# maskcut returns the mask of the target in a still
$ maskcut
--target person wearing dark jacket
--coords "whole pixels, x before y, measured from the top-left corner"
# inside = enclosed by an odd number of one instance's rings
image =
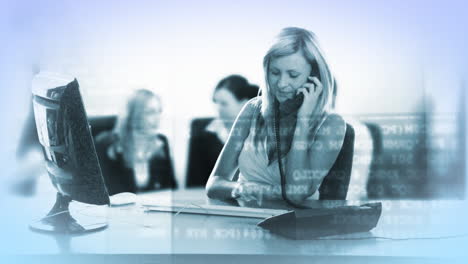
[[[216,118],[204,118],[196,119],[192,122],[191,129],[191,137],[189,147],[188,163],[186,179],[186,183],[187,187],[204,187],[228,136],[231,128],[238,114],[246,102],[252,98],[258,96],[259,88],[257,85],[251,84],[243,76],[237,75],[230,75],[221,80],[217,85],[213,94],[213,102],[217,105],[218,115]]]
[[[126,108],[123,114],[117,118],[117,122],[113,130],[103,132],[96,136],[95,145],[104,179],[110,195],[122,192],[138,192],[177,187],[174,175],[174,171],[170,154],[167,138],[163,135],[159,133],[159,122],[161,110],[161,102],[158,96],[148,90],[141,89],[136,91],[127,103]]]

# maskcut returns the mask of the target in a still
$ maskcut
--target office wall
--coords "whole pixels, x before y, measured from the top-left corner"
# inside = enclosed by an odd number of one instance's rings
[[[185,1],[48,1],[35,2],[21,1],[2,1],[2,28],[1,64],[3,97],[1,107],[3,119],[10,129],[2,132],[5,149],[3,160],[11,160],[7,153],[15,148],[15,142],[28,106],[28,92],[33,67],[72,74],[80,81],[89,115],[115,114],[131,90],[144,87],[160,93],[164,101],[164,128],[172,143],[178,179],[181,183],[185,174],[185,157],[188,123],[193,117],[215,115],[211,100],[212,90],[219,79],[231,73],[243,74],[254,83],[263,86],[262,58],[273,36],[284,26],[299,26],[313,30],[320,39],[339,84],[338,111],[344,114],[394,114],[422,112],[430,97],[435,112],[452,113],[457,111],[457,99],[466,78],[467,36],[462,33],[466,24],[465,5],[462,1],[290,1],[239,1],[235,3],[212,1],[189,2]]]

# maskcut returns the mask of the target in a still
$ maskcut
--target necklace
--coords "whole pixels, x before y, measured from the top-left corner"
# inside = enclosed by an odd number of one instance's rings
[[[147,161],[150,157],[152,153],[153,147],[152,141],[152,137],[143,134],[135,133],[134,136],[134,144],[133,148],[134,148],[133,152],[134,158],[137,161]]]

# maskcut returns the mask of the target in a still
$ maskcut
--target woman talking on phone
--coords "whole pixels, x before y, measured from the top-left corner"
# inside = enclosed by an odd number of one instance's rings
[[[285,28],[279,34],[276,41],[265,56],[263,62],[266,84],[263,88],[261,96],[250,100],[239,113],[230,135],[219,157],[206,186],[208,198],[220,200],[236,200],[241,206],[255,206],[272,207],[270,203],[281,206],[285,202],[290,206],[301,207],[307,199],[321,199],[324,192],[335,192],[329,188],[320,188],[335,163],[343,146],[347,125],[341,116],[330,112],[333,90],[333,76],[315,36],[312,32],[299,28]]]

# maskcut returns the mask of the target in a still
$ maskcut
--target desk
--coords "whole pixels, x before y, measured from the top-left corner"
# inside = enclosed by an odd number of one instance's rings
[[[157,254],[173,261],[176,257],[191,256],[195,258],[201,254],[237,255],[241,255],[253,261],[257,257],[267,258],[273,256],[275,261],[288,260],[293,256],[298,263],[303,259],[306,263],[313,257],[350,261],[350,257],[361,258],[372,258],[372,262],[388,259],[383,257],[395,257],[401,260],[415,260],[412,258],[430,258],[423,261],[444,258],[468,259],[468,253],[465,249],[468,244],[468,237],[464,236],[446,239],[422,239],[396,240],[382,239],[376,237],[405,238],[420,238],[450,236],[468,233],[467,222],[468,208],[464,201],[383,201],[383,209],[381,218],[376,228],[369,233],[335,237],[335,239],[323,240],[295,241],[277,236],[256,226],[260,219],[156,212],[147,212],[138,204],[121,207],[97,207],[80,204],[71,208],[73,214],[94,215],[108,220],[110,226],[102,231],[80,236],[53,236],[36,233],[26,227],[31,220],[44,215],[53,204],[55,194],[50,193],[50,197],[20,198],[11,198],[5,209],[12,213],[1,222],[6,229],[1,244],[0,255],[26,255],[45,254],[74,253],[101,254],[139,254],[150,256]],[[142,199],[168,199],[178,202],[205,202],[206,198],[202,189],[170,192],[169,191],[138,195]],[[355,240],[359,237],[371,237],[366,239]]]

